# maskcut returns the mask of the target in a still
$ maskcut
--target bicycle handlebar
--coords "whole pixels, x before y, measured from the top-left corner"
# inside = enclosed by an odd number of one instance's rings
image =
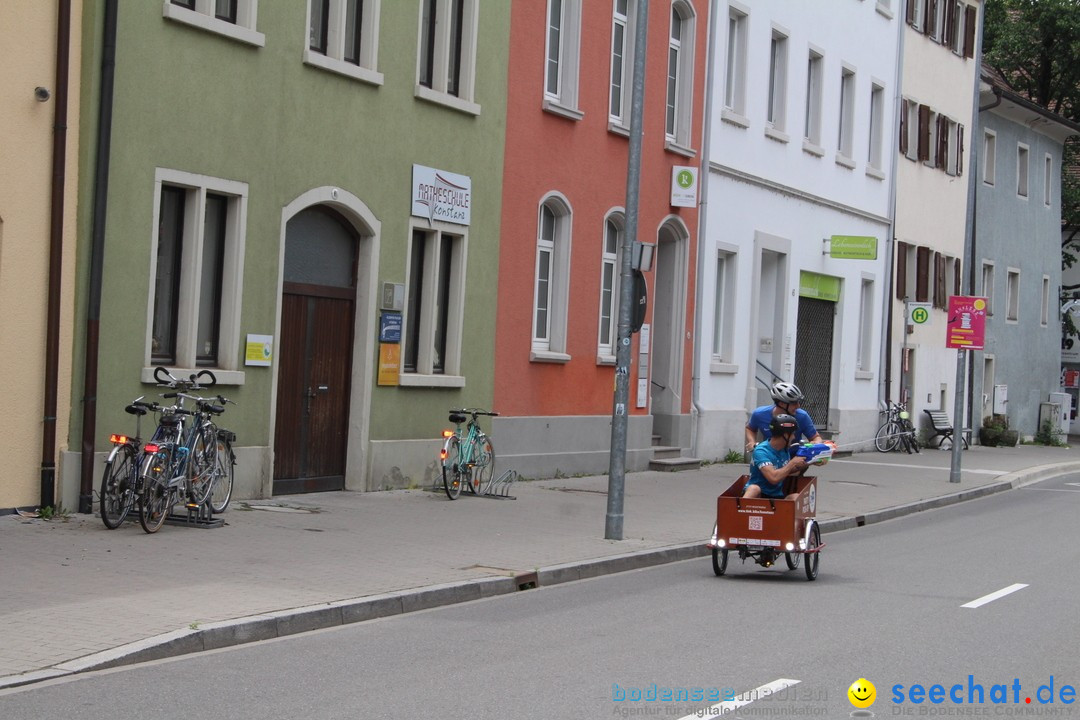
[[[214,387],[217,383],[216,376],[209,370],[205,369],[197,373],[192,373],[187,380],[178,379],[165,367],[159,366],[154,369],[153,376],[159,385],[175,388],[182,387],[186,389],[201,389]],[[206,384],[200,384],[200,378],[207,378]]]
[[[474,417],[481,415],[494,417],[500,415],[496,412],[488,411],[476,408],[462,408],[460,409],[452,409],[448,411],[451,413],[467,413],[473,415]]]

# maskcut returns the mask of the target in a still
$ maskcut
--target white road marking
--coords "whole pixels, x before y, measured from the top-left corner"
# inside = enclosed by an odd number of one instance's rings
[[[1067,488],[1054,488],[1032,487],[1021,488],[1027,490],[1050,491],[1073,493],[1080,493],[1080,489],[1075,490]]]
[[[1080,483],[1075,483],[1067,482],[1063,484],[1079,487],[1080,487]]]
[[[974,600],[961,606],[963,608],[976,608],[1029,586],[1026,584],[1017,583]]]
[[[737,709],[799,683],[799,680],[789,679],[778,679],[742,694],[732,699],[685,716],[679,720],[690,720],[705,717],[725,717],[730,713]]]
[[[829,461],[834,463],[869,465],[883,467],[896,467],[923,470],[939,470],[946,472],[951,469],[947,467],[927,466],[921,465],[874,462],[852,460],[844,458],[838,458]],[[979,474],[997,476],[1007,474],[1008,471],[961,468],[962,473]]]

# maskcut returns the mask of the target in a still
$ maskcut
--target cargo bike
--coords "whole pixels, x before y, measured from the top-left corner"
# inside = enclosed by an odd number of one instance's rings
[[[784,480],[784,497],[796,493],[795,499],[743,498],[742,493],[749,476],[743,475],[717,498],[717,514],[712,537],[706,546],[711,549],[714,574],[723,576],[727,569],[729,554],[734,553],[744,562],[750,558],[763,567],[771,567],[783,555],[789,569],[796,570],[802,562],[807,580],[812,581],[817,578],[820,550],[824,547],[816,518],[817,478],[812,476],[791,477]]]

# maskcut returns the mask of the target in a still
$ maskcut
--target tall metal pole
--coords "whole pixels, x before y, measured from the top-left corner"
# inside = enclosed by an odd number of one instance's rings
[[[632,260],[632,244],[637,238],[642,139],[643,106],[648,15],[648,0],[637,0],[629,137],[629,150],[626,195],[626,225],[621,244],[620,289],[615,385],[610,449],[608,499],[605,527],[605,539],[622,540],[623,536],[624,483],[628,420],[633,292]]]

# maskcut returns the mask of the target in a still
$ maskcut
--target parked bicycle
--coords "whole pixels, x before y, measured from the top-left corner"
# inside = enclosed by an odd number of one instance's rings
[[[141,434],[141,419],[149,412],[157,412],[161,409],[156,402],[147,403],[140,397],[125,407],[126,413],[136,416],[136,433],[134,437],[122,434],[112,434],[109,439],[113,446],[106,460],[99,493],[99,512],[105,526],[109,529],[115,529],[121,525],[136,506],[142,487],[140,469],[143,453]]]
[[[177,399],[172,407],[162,408],[155,434],[144,447],[144,454],[140,472],[143,488],[139,498],[139,520],[145,532],[152,533],[160,529],[176,503],[182,501],[189,512],[212,512],[215,505],[223,511],[231,496],[234,460],[231,448],[232,433],[220,432],[212,418],[224,412],[224,404],[230,401],[219,395],[220,406],[189,392],[211,388],[217,383],[212,371],[204,370],[186,380],[176,378],[165,368],[157,367],[153,376],[162,385],[175,390],[162,396]],[[184,408],[185,401],[193,401],[195,410]],[[220,487],[215,503],[213,492],[219,483]]]
[[[915,428],[910,419],[910,415],[903,404],[890,401],[885,412],[886,418],[877,431],[875,437],[875,447],[880,452],[889,452],[900,448],[908,453],[919,453],[920,449]]]
[[[495,453],[491,439],[485,434],[478,421],[480,415],[495,417],[499,414],[476,408],[450,409],[449,421],[455,424],[455,429],[442,432],[446,439],[440,453],[444,489],[449,499],[453,500],[459,497],[463,486],[467,486],[474,495],[482,495],[490,489],[494,478]],[[467,423],[463,433],[462,423]]]

